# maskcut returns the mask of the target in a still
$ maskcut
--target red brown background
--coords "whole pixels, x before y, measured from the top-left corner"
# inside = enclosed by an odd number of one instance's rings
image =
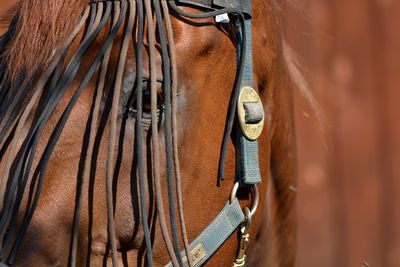
[[[398,51],[400,47],[400,2],[395,0],[316,0],[312,1],[298,0],[299,7],[295,8],[287,3],[283,8],[287,40],[301,56],[306,75],[327,119],[326,127],[322,127],[302,97],[297,98],[297,120],[299,156],[299,183],[298,198],[299,235],[298,266],[306,267],[355,266],[400,267],[400,179],[400,125],[398,120],[400,115],[400,59]]]
[[[400,33],[400,2],[396,0],[292,0],[297,2],[296,8],[287,1],[283,2],[282,9],[285,19],[285,33],[289,44],[297,51],[304,66],[304,72],[322,108],[322,113],[327,119],[320,122],[304,98],[298,94],[296,107],[299,158],[298,214],[299,222],[298,256],[297,267],[339,267],[352,266],[396,267],[400,266],[400,194],[400,125],[398,119],[400,115]],[[0,0],[0,13],[9,7],[12,0]]]

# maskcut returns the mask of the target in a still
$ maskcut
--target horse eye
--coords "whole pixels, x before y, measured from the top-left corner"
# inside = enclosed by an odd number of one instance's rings
[[[151,93],[150,82],[147,78],[143,80],[142,89],[142,106],[143,116],[148,117],[151,115]],[[164,103],[164,98],[160,90],[157,90],[157,113],[161,113],[165,106]],[[135,115],[137,112],[137,102],[135,97],[135,100],[131,101],[129,105],[128,106],[128,112]],[[161,86],[160,82],[159,84],[158,82],[157,86]]]

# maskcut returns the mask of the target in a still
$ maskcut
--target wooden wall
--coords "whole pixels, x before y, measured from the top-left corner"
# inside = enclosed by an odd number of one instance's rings
[[[297,267],[363,266],[396,267],[400,266],[400,130],[400,59],[400,2],[395,0],[324,0],[310,1],[298,0],[299,7],[295,8],[286,2],[283,7],[287,40],[301,57],[306,75],[327,119],[326,125],[322,128],[302,96],[297,97],[297,118],[299,157],[299,183],[298,198],[299,234]]]
[[[311,108],[301,96],[297,96],[297,125],[299,156],[298,216],[299,220],[298,267],[355,267],[359,266],[390,267],[400,267],[400,124],[398,120],[400,116],[400,35],[400,2],[396,0],[297,0],[299,7],[295,8],[286,1],[282,8],[285,16],[285,26],[288,42],[297,51],[304,66],[304,71],[327,119],[321,126]],[[12,0],[0,0],[0,12],[6,8]]]

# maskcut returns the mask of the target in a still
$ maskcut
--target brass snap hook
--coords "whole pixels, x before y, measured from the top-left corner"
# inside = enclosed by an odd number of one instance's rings
[[[240,241],[239,246],[236,257],[234,261],[232,266],[235,267],[240,267],[245,266],[247,254],[248,246],[249,246],[250,238],[249,230],[251,226],[251,213],[247,206],[244,209],[245,219],[242,223],[241,225],[240,232]]]

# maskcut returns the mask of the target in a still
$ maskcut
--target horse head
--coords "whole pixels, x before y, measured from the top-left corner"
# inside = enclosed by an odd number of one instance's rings
[[[8,31],[1,37],[0,134],[0,153],[2,208],[0,220],[0,262],[15,266],[38,265],[147,265],[199,266],[206,263],[210,266],[228,266],[236,259],[235,267],[246,261],[251,266],[294,266],[295,216],[294,212],[296,165],[292,84],[286,46],[282,38],[279,10],[274,0],[233,1],[81,0],[63,2],[28,0],[18,4]],[[243,90],[250,87],[244,94],[252,95],[243,111],[243,122],[237,112]],[[265,128],[252,139],[250,131],[261,131],[261,121]]]

